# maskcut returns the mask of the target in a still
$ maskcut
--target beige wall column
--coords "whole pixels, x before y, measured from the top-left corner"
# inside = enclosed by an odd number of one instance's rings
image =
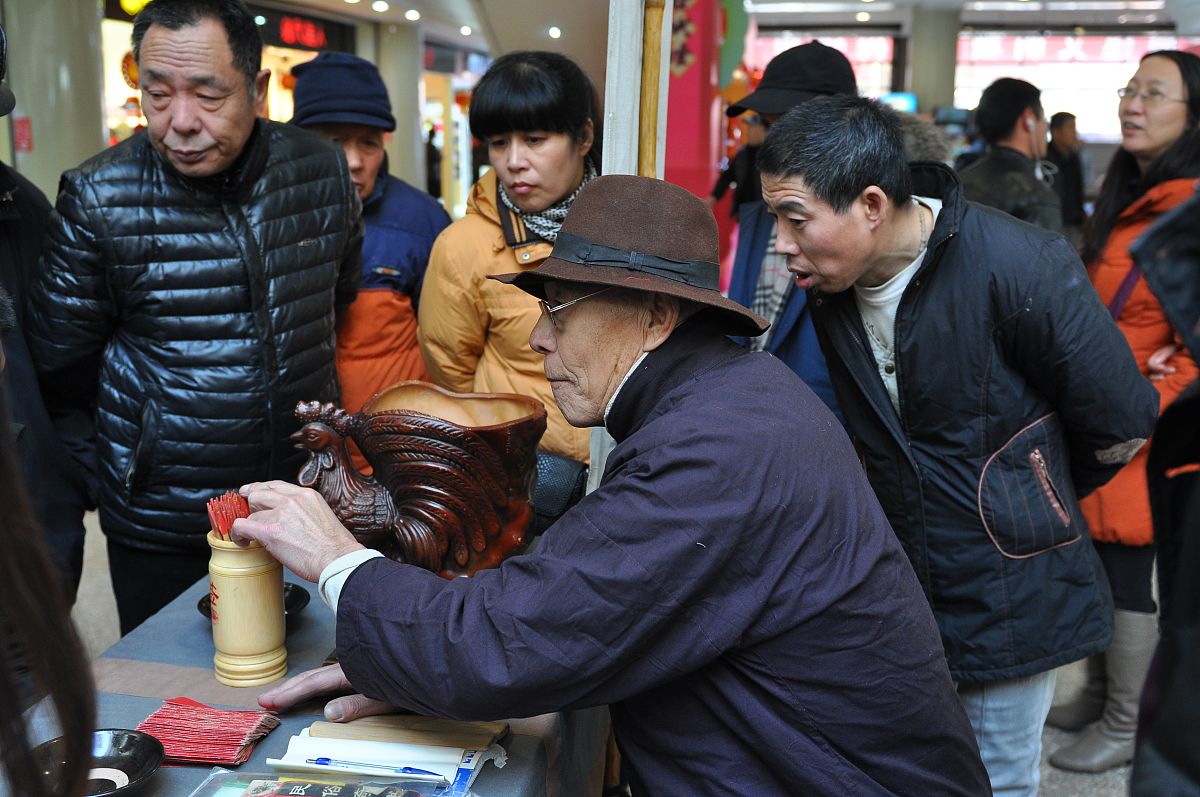
[[[421,110],[423,47],[419,26],[406,24],[375,24],[374,60],[380,71],[387,87],[397,127],[387,147],[390,173],[419,188],[426,185],[423,139],[421,133]],[[357,49],[366,57],[368,48],[360,44]]]
[[[28,118],[33,150],[13,154],[15,167],[54,201],[61,173],[105,148],[106,140],[102,95],[101,22],[103,18],[102,1],[92,0],[3,0],[4,23],[9,43],[9,83],[18,101],[11,117],[15,125]]]
[[[911,77],[911,90],[918,95],[918,111],[930,114],[937,105],[953,105],[957,36],[960,26],[958,9],[949,10],[943,9],[930,10],[918,6],[913,8],[908,57]]]

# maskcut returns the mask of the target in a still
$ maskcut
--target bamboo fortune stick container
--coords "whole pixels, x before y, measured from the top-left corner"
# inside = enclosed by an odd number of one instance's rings
[[[278,679],[287,672],[287,656],[284,645],[285,631],[282,567],[259,543],[253,542],[244,547],[223,539],[210,531],[206,538],[212,550],[209,566],[215,677],[219,682],[236,687],[258,686]]]

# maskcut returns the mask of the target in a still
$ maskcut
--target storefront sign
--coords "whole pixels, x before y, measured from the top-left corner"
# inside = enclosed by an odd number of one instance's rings
[[[311,50],[332,50],[346,52],[355,52],[355,30],[353,26],[300,13],[285,12],[248,3],[247,8],[258,24],[263,44]],[[150,0],[105,0],[105,18],[130,22]]]
[[[352,53],[355,48],[355,32],[353,26],[293,12],[285,12],[251,5],[247,5],[260,22],[259,28],[264,44],[311,50],[332,50]]]
[[[283,44],[311,49],[324,49],[327,45],[327,37],[324,23],[312,19],[290,15],[283,15],[279,20],[278,36]]]
[[[1067,36],[973,35],[961,34],[958,39],[957,59],[960,64],[983,64],[987,63],[1016,64],[1032,63],[1036,64],[1072,62],[1134,64],[1147,52],[1162,49],[1184,49],[1184,40],[1173,35],[1121,36]]]
[[[466,71],[476,75],[482,75],[490,65],[492,59],[484,53],[464,49],[426,38],[423,49],[423,67],[427,71],[450,74],[454,74]]]

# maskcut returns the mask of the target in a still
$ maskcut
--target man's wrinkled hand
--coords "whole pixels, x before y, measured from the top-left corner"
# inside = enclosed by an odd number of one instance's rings
[[[289,679],[282,684],[260,695],[258,702],[266,710],[284,712],[311,699],[341,692],[352,692],[353,688],[344,674],[339,663],[301,673]],[[332,722],[346,722],[363,717],[397,712],[393,706],[356,693],[335,697],[327,703],[324,710],[325,719]]]
[[[245,484],[239,491],[248,501],[251,513],[249,517],[236,519],[231,530],[232,540],[241,546],[255,539],[293,573],[311,582],[317,582],[323,569],[340,556],[364,548],[340,522],[323,498],[316,491],[281,481]]]

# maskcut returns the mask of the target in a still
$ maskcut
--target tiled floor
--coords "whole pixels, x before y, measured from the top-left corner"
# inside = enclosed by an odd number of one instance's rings
[[[108,573],[106,551],[94,513],[88,516],[88,529],[83,580],[73,615],[90,655],[95,656],[116,641],[118,635],[115,606]],[[1099,775],[1083,775],[1057,770],[1046,763],[1050,753],[1070,740],[1075,735],[1047,728],[1043,736],[1043,756],[1041,797],[1123,797],[1128,794],[1127,784],[1129,771],[1128,767]],[[1082,668],[1076,664],[1062,668],[1059,674],[1056,703],[1066,699],[1082,685]]]

